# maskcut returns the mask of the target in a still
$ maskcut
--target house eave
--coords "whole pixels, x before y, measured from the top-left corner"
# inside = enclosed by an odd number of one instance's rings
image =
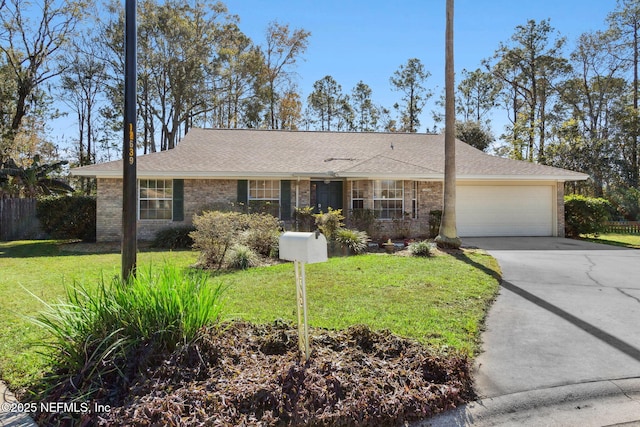
[[[138,171],[137,178],[210,179],[297,179],[346,179],[350,180],[363,179],[373,180],[378,179],[390,179],[430,181],[442,181],[444,178],[442,174],[396,173],[375,173],[367,174],[351,172],[334,172],[330,171],[324,172],[248,172],[228,171],[214,172],[192,171]],[[456,179],[463,182],[468,181],[553,181],[559,182],[587,180],[589,176],[585,174],[557,175],[457,175]],[[94,171],[72,170],[71,175],[76,176],[115,179],[122,178],[122,171]]]
[[[573,181],[580,181],[588,179],[588,175],[581,174],[579,175],[459,175],[455,178],[459,181],[504,181],[554,181],[558,182]]]

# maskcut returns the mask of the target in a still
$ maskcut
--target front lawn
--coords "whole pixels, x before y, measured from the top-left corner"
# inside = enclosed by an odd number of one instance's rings
[[[630,248],[636,249],[640,249],[640,235],[619,234],[613,233],[604,233],[606,234],[601,234],[596,237],[589,235],[583,236],[584,239],[593,242],[625,247]]]
[[[477,353],[481,326],[488,306],[498,290],[499,270],[495,260],[481,251],[465,251],[453,255],[443,254],[428,258],[418,258],[377,254],[331,259],[326,263],[307,265],[307,281],[309,305],[309,321],[311,326],[332,329],[344,329],[355,324],[365,324],[375,330],[388,329],[397,334],[440,348],[450,348],[472,356]],[[0,297],[3,301],[0,314],[0,375],[16,392],[28,386],[49,368],[36,345],[47,337],[23,316],[36,314],[43,307],[24,288],[46,301],[52,301],[64,296],[64,286],[79,282],[89,286],[98,285],[101,276],[110,277],[119,274],[120,253],[77,253],[62,251],[57,241],[0,243]],[[209,280],[225,283],[228,287],[223,308],[223,320],[242,319],[259,323],[268,323],[278,319],[293,321],[296,317],[293,265],[288,263],[216,275]],[[186,268],[195,262],[197,254],[189,251],[173,252],[143,252],[138,257],[139,266],[159,265],[167,261],[180,268]]]
[[[65,296],[65,286],[80,282],[95,288],[103,276],[106,280],[120,274],[121,255],[112,251],[100,253],[76,253],[61,249],[68,245],[61,245],[55,241],[19,241],[17,242],[0,242],[0,326],[0,377],[18,392],[41,375],[46,368],[45,358],[38,353],[44,348],[34,345],[46,338],[44,331],[30,322],[25,316],[33,316],[44,308],[37,298],[31,296],[29,292],[46,301],[55,301]],[[194,252],[182,251],[178,252],[144,252],[139,255],[138,264],[143,268],[150,264],[159,265],[167,261],[186,267],[195,262],[197,256]]]
[[[429,258],[371,254],[352,257],[332,258],[326,263],[306,265],[306,274],[309,320],[311,326],[332,329],[344,329],[355,324],[365,324],[374,329],[388,329],[401,336],[410,337],[439,348],[446,346],[473,355],[478,351],[479,328],[488,304],[494,297],[498,284],[497,278],[498,266],[494,259],[481,252],[466,252],[458,257],[443,254]],[[230,288],[224,306],[227,319],[238,318],[258,323],[270,322],[278,318],[294,322],[297,318],[295,298],[296,290],[292,263],[225,274],[220,277]]]

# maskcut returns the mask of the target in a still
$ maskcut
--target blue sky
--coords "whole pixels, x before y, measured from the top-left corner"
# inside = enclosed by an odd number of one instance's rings
[[[310,43],[303,61],[297,67],[299,88],[305,99],[315,81],[329,74],[342,86],[344,93],[349,93],[360,79],[372,88],[374,102],[389,108],[400,99],[400,94],[391,90],[389,79],[393,73],[410,58],[419,58],[431,74],[426,85],[435,92],[432,101],[439,97],[444,87],[444,50],[445,0],[397,0],[393,1],[363,0],[229,0],[224,2],[231,13],[240,16],[240,28],[257,43],[262,43],[267,24],[272,21],[289,24],[293,28],[302,28],[311,32]],[[607,15],[615,9],[615,0],[532,0],[519,2],[512,0],[456,0],[455,5],[455,66],[458,77],[463,68],[473,70],[480,67],[482,60],[491,56],[501,43],[508,41],[516,26],[525,24],[529,19],[541,20],[550,18],[552,26],[567,39],[567,55],[580,33],[604,28]],[[431,111],[434,107],[431,101],[421,117],[422,130],[433,125]],[[495,135],[499,135],[505,120],[495,116],[493,126]]]
[[[302,28],[311,32],[308,50],[296,68],[298,87],[305,101],[315,81],[329,74],[342,86],[343,92],[348,95],[360,79],[372,88],[374,102],[387,108],[400,101],[401,94],[391,90],[389,79],[396,70],[410,58],[419,58],[431,74],[425,85],[435,93],[421,115],[421,132],[433,127],[432,110],[436,108],[434,102],[444,90],[444,48],[445,0],[398,0],[392,1],[362,0],[223,0],[231,13],[239,16],[241,29],[257,44],[263,44],[266,25],[275,20],[292,28]],[[604,28],[607,15],[615,9],[616,0],[530,0],[522,2],[511,0],[455,0],[455,65],[458,79],[462,69],[474,70],[481,66],[481,60],[491,57],[501,42],[507,42],[517,26],[526,24],[529,19],[541,20],[550,18],[552,27],[567,39],[566,55],[570,52],[578,36],[585,32]],[[74,114],[52,122],[52,136],[64,149],[77,132]],[[505,113],[497,113],[491,118],[494,136],[499,137],[507,121]],[[57,105],[65,111],[65,105]]]

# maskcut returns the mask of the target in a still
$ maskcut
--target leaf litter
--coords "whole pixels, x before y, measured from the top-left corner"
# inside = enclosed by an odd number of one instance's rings
[[[96,401],[111,408],[108,412],[86,415],[77,424],[108,426],[116,425],[153,426],[394,426],[425,418],[456,407],[473,399],[471,363],[467,356],[456,353],[449,354],[431,349],[415,341],[398,337],[387,331],[373,331],[363,325],[353,326],[343,331],[311,329],[311,357],[305,364],[298,350],[297,328],[284,322],[262,325],[239,322],[231,322],[204,328],[195,341],[159,358],[128,380],[126,389],[103,389]]]

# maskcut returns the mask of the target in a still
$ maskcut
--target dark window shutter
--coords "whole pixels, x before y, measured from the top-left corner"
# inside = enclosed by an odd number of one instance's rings
[[[184,179],[173,179],[173,221],[184,221]]]
[[[248,202],[248,180],[238,180],[237,183],[237,203],[246,206]]]
[[[291,211],[291,180],[281,180],[281,191],[280,204],[281,220],[289,220],[292,218]]]

